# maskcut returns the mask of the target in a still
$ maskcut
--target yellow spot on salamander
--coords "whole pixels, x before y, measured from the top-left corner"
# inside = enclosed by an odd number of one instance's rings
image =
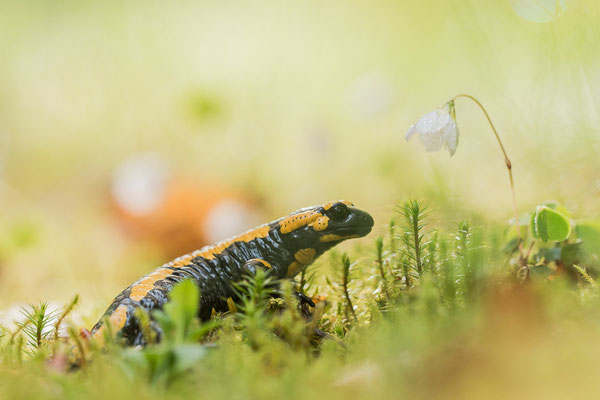
[[[316,250],[312,248],[308,248],[297,251],[294,256],[295,260],[301,264],[306,265],[310,264],[314,259],[316,255]]]
[[[329,217],[325,216],[322,216],[318,218],[311,224],[315,231],[322,231],[328,228]]]
[[[170,275],[174,272],[172,269],[166,268],[160,268],[155,271],[142,279],[131,287],[130,298],[135,301],[140,301],[154,288],[154,284]]]
[[[299,228],[303,227],[312,223],[317,219],[323,215],[313,211],[309,211],[303,213],[295,214],[283,219],[279,222],[280,228],[281,233],[283,234],[291,232]]]
[[[252,261],[256,261],[261,263],[264,267],[268,268],[272,268],[272,265],[268,262],[262,259],[255,258],[248,261],[248,262]]]
[[[252,240],[259,238],[264,238],[268,236],[270,229],[269,225],[266,224],[235,237],[220,242],[210,246],[206,246],[193,252],[180,257],[168,263],[167,266],[175,268],[183,267],[189,264],[195,257],[201,257],[208,260],[213,259],[224,250],[236,242],[249,242]]]
[[[248,242],[254,239],[261,238],[268,236],[270,229],[269,225],[264,225],[233,238],[222,241],[214,245],[205,247],[201,249],[180,257],[170,262],[142,279],[131,287],[130,298],[135,301],[141,301],[154,287],[155,283],[165,278],[174,272],[172,269],[164,267],[179,268],[189,264],[195,257],[202,257],[208,260],[213,259],[225,249],[237,242]]]
[[[127,321],[127,306],[123,305],[119,305],[115,310],[106,320],[107,323],[110,324],[110,329],[108,332],[116,333],[122,329],[125,325]],[[93,333],[92,337],[95,341],[97,345],[101,347],[104,346],[105,341],[106,329],[105,325],[102,325]]]
[[[354,206],[354,204],[348,201],[344,200],[340,200],[338,201],[333,201],[328,203],[323,206],[324,210],[328,210],[334,205],[338,203],[342,203],[347,205],[348,206]]]
[[[329,242],[347,240],[345,239],[359,238],[362,236],[360,235],[343,235],[331,234],[327,234],[322,236],[319,240],[321,241],[319,242]]]
[[[294,261],[288,266],[287,275],[288,277],[292,277],[294,276],[302,269],[303,265],[296,261]]]
[[[196,254],[191,258],[198,256],[208,259],[212,259],[215,258],[215,255],[219,254],[225,249],[230,246],[234,243],[239,242],[249,242],[252,240],[259,238],[264,238],[268,236],[270,228],[267,224],[262,226],[238,236],[231,239],[220,242],[215,245],[203,248]]]
[[[117,332],[124,327],[127,320],[127,306],[121,305],[109,316],[108,320],[111,325],[113,332]]]
[[[288,266],[287,275],[288,277],[292,277],[296,275],[301,270],[306,266],[312,262],[316,256],[316,250],[312,248],[305,248],[307,249],[302,249],[298,251],[294,254],[295,261],[294,261]]]

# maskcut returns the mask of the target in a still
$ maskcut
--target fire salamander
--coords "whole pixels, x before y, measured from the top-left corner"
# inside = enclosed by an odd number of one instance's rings
[[[353,207],[352,203],[345,201],[335,201],[322,205],[297,210],[288,216],[260,226],[240,235],[182,256],[164,265],[132,284],[114,299],[101,320],[92,329],[92,336],[101,342],[104,337],[105,324],[110,323],[113,332],[128,345],[144,345],[144,338],[134,313],[138,307],[148,311],[162,308],[167,301],[170,290],[180,281],[190,279],[198,286],[200,293],[198,316],[203,320],[209,319],[213,311],[223,312],[228,310],[227,299],[238,300],[231,285],[261,267],[276,279],[291,278],[329,249],[347,239],[365,236],[371,231],[374,221],[368,213]],[[310,299],[304,296],[304,300],[310,303]]]

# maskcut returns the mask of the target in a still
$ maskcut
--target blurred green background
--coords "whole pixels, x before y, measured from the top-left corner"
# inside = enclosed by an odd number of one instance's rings
[[[462,136],[456,155],[426,153],[416,141],[405,143],[403,134],[421,116],[459,93],[473,94],[489,109],[513,162],[520,212],[550,198],[563,202],[578,218],[598,215],[600,187],[600,113],[600,4],[592,0],[559,2],[560,16],[545,12],[538,1],[242,1],[103,1],[1,1],[0,11],[0,307],[43,299],[65,302],[78,292],[82,297],[82,309],[100,313],[118,291],[168,258],[156,246],[128,237],[119,226],[110,195],[117,166],[133,155],[152,153],[168,165],[172,175],[189,182],[203,182],[200,191],[216,183],[245,194],[264,222],[301,207],[344,197],[376,217],[376,233],[383,231],[397,201],[411,197],[428,199],[442,223],[470,214],[503,222],[511,216],[510,191],[501,154],[480,111],[465,99],[457,101],[457,117]]]

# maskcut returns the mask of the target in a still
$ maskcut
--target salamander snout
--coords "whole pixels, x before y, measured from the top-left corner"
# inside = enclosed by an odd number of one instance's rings
[[[363,222],[365,227],[369,227],[369,233],[374,224],[374,220],[371,215],[365,212],[362,212],[362,215],[359,216],[359,220]]]
[[[357,209],[351,209],[351,217],[348,223],[348,228],[355,231],[356,235],[365,236],[370,233],[374,224],[374,220],[370,214],[364,211]]]

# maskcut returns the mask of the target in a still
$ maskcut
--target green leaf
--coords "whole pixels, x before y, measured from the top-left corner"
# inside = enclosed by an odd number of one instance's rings
[[[194,366],[200,360],[206,355],[206,347],[198,344],[182,344],[177,346],[173,349],[175,357],[175,373],[182,373],[188,370]]]
[[[547,240],[561,241],[566,240],[570,234],[571,227],[569,219],[561,213],[544,205],[539,205],[532,215],[530,225],[533,236],[546,242]]]
[[[595,255],[600,256],[600,221],[596,220],[597,221],[578,221],[576,227],[576,233],[577,237],[583,239],[582,246],[583,250],[588,253]]]
[[[540,239],[540,237],[536,228],[536,212],[533,212],[530,217],[530,219],[529,226],[533,237],[537,239]]]
[[[199,291],[195,284],[190,280],[185,280],[174,287],[170,294],[170,301],[164,307],[166,312],[175,320],[179,319],[188,323],[195,317],[198,309],[199,297]]]
[[[572,218],[571,212],[563,205],[557,201],[555,200],[547,200],[539,205],[546,206],[562,214],[568,218]]]
[[[543,265],[538,265],[540,266],[534,266],[529,268],[531,278],[537,279],[535,278],[543,279],[547,278],[551,273],[551,271],[547,266]]]
[[[581,256],[581,247],[583,241],[579,240],[575,242],[562,245],[561,257],[561,261],[566,265],[572,265],[580,262]]]
[[[541,248],[538,253],[539,258],[543,259],[547,262],[550,262],[557,261],[561,260],[562,251],[562,247],[553,247],[551,248]]]
[[[195,284],[190,280],[185,280],[174,287],[170,293],[170,301],[165,304],[163,310],[154,310],[153,315],[154,319],[158,322],[162,329],[166,340],[172,340],[178,344],[186,340],[189,333],[197,324],[196,316],[199,302],[199,291]]]

